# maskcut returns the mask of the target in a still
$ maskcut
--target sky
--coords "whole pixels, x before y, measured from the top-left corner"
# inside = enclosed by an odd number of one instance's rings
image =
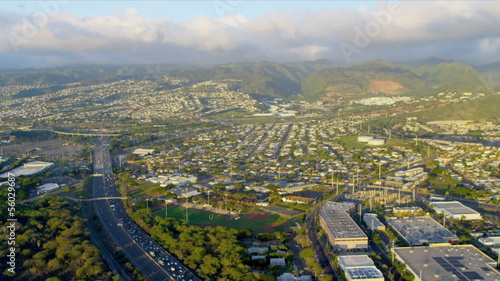
[[[500,48],[500,1],[335,1],[267,1],[233,0],[178,1],[83,1],[42,0],[38,1],[2,1],[0,8],[0,69],[53,67],[92,64],[177,64],[202,65],[262,61],[284,62],[327,59],[346,64],[358,63],[371,59],[381,59],[391,61],[414,61],[433,57],[473,64],[484,64],[498,61]]]

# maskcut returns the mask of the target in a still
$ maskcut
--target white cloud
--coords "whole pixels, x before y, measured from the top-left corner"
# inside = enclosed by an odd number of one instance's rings
[[[392,53],[402,53],[409,48],[426,51],[417,54],[408,52],[409,60],[413,56],[426,57],[444,53],[455,59],[465,54],[470,58],[480,59],[484,56],[498,55],[500,40],[500,28],[496,23],[500,22],[500,1],[435,1],[431,2],[417,1],[381,2],[373,9],[362,7],[358,9],[321,10],[317,11],[305,10],[292,13],[282,10],[266,14],[250,20],[241,14],[228,14],[221,18],[198,17],[190,21],[176,23],[163,19],[148,19],[133,9],[122,11],[112,16],[98,16],[79,18],[69,13],[60,12],[48,18],[46,23],[39,24],[31,18],[0,12],[0,55],[6,56],[17,52],[17,56],[35,56],[46,55],[51,57],[75,55],[71,59],[94,57],[116,59],[107,52],[132,56],[137,60],[144,57],[144,62],[158,62],[158,58],[180,62],[195,63],[202,61],[209,63],[221,63],[251,59],[286,60],[291,61],[324,58],[339,59],[343,57],[338,46],[342,42],[353,45],[359,29],[369,37],[369,44],[361,50],[364,54],[358,57],[365,59],[368,54],[374,58],[388,56]]]
[[[486,38],[481,40],[479,46],[480,50],[486,53],[493,53],[497,52],[500,48],[500,38],[496,38],[492,39],[490,38]]]

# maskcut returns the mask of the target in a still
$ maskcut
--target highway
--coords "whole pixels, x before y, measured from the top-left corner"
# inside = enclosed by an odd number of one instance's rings
[[[182,281],[188,281],[201,280],[196,276],[158,244],[138,226],[127,215],[120,199],[111,199],[107,200],[96,200],[92,201],[93,205],[100,220],[105,230],[115,241],[125,255],[131,262],[148,280],[155,281],[175,280]],[[117,193],[114,184],[114,177],[112,171],[111,158],[109,150],[105,146],[98,145],[93,148],[93,162],[94,173],[102,175],[92,177],[92,197],[96,198],[111,197],[117,197]]]

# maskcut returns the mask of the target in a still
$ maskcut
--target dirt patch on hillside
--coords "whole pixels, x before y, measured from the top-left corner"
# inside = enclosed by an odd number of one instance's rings
[[[332,85],[326,88],[326,96],[329,97],[338,95],[345,96],[356,95],[359,90],[361,90],[362,89],[358,86],[353,84],[345,83],[341,83],[343,84],[338,84]]]
[[[386,80],[370,80],[370,82],[369,91],[373,93],[382,93],[392,95],[397,95],[402,94],[408,91],[409,90],[398,82]]]

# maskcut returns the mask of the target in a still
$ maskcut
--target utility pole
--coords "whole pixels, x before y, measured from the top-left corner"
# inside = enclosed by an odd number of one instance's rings
[[[189,223],[188,212],[188,204],[187,206],[188,202],[188,197],[186,193],[186,223]],[[186,187],[186,191],[187,193],[187,189]]]
[[[169,217],[168,216],[168,200],[165,200],[165,218]]]
[[[337,177],[336,182],[336,195],[340,194],[339,193],[339,181]]]
[[[334,176],[333,170],[332,169],[332,173],[331,184],[332,189],[333,188],[333,184]]]

